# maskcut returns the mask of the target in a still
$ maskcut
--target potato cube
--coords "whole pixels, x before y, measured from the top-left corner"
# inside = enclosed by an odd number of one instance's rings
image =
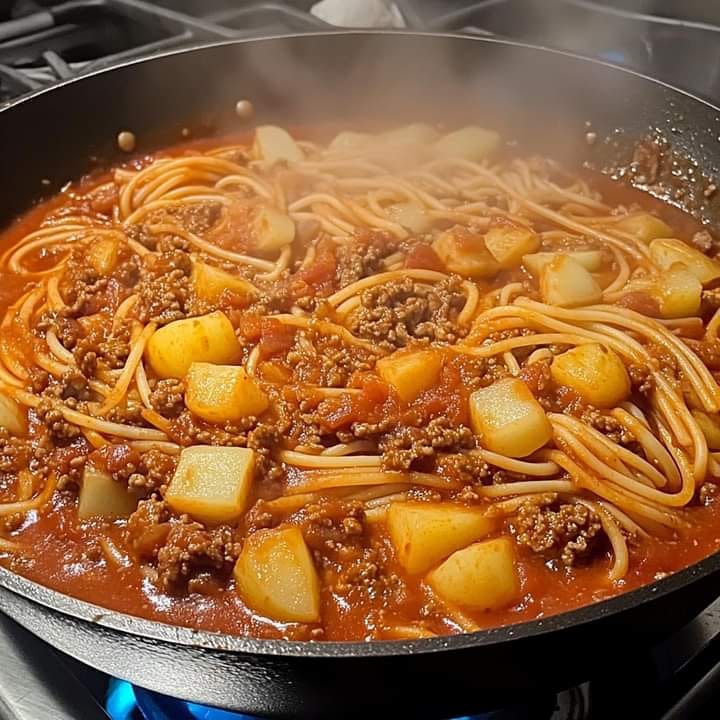
[[[438,131],[432,126],[422,123],[416,123],[399,127],[382,133],[377,137],[381,142],[389,145],[394,144],[406,144],[410,145],[425,144],[431,143],[438,139],[439,135]]]
[[[112,272],[117,263],[120,243],[118,238],[105,236],[92,239],[85,251],[85,256],[88,262],[99,275],[106,275]]]
[[[275,126],[261,126],[256,129],[254,149],[257,156],[270,163],[281,161],[301,161],[304,157],[303,152],[295,141],[285,129]]]
[[[659,238],[652,241],[650,245],[650,251],[651,259],[657,268],[664,271],[669,269],[676,263],[682,263],[689,271],[693,273],[702,284],[706,285],[720,278],[720,263],[710,258],[681,240],[673,238]]]
[[[195,262],[193,266],[192,281],[196,294],[205,301],[212,303],[217,303],[225,290],[235,295],[248,298],[253,297],[257,294],[256,288],[249,282],[240,277],[234,275],[221,269],[202,262]]]
[[[577,307],[600,302],[602,298],[602,290],[590,273],[577,261],[566,255],[560,255],[551,262],[543,267],[540,274],[540,291],[545,303],[562,307]]]
[[[252,248],[260,253],[269,254],[276,253],[292,243],[295,237],[295,225],[292,219],[287,215],[269,207],[264,207],[259,209],[255,216],[253,224],[254,234],[252,242]]]
[[[328,146],[330,150],[343,152],[361,149],[369,144],[374,136],[367,133],[362,133],[351,131],[342,131],[332,139]]]
[[[603,255],[601,251],[597,250],[588,250],[586,251],[572,251],[563,253],[577,262],[590,272],[596,272],[601,269],[603,260]],[[526,269],[534,276],[539,277],[541,272],[542,268],[551,263],[554,259],[558,257],[559,253],[549,252],[540,252],[526,255],[522,257],[522,262]]]
[[[209,363],[195,362],[190,367],[185,380],[186,391],[185,402],[189,409],[200,418],[212,423],[236,422],[246,417],[260,415],[267,409],[269,402],[267,396],[254,379],[248,376],[244,368],[238,366],[214,365]]]
[[[698,409],[692,409],[691,412],[704,435],[706,439],[708,447],[711,451],[716,451],[720,450],[720,420],[716,415],[712,415]]]
[[[246,509],[255,467],[254,451],[248,448],[198,445],[184,448],[181,453],[179,463],[166,492],[165,499],[171,508],[179,513],[185,513],[202,522],[210,524],[235,522]]]
[[[497,527],[497,521],[487,517],[483,510],[446,503],[396,502],[390,506],[387,516],[387,528],[400,563],[409,573],[418,573],[426,571],[454,552],[491,533]]]
[[[525,383],[517,378],[507,378],[472,393],[470,397],[470,413],[472,430],[478,435],[483,446],[492,451],[511,457],[521,458],[529,455],[547,443],[552,435],[552,428],[543,408],[534,397]]]
[[[312,557],[299,528],[289,527],[284,529],[261,530],[254,533],[246,539],[234,569],[234,575],[238,590],[245,603],[252,609],[271,619],[282,622],[300,622],[311,623],[320,621],[320,584]]]
[[[392,221],[397,223],[414,233],[419,234],[427,232],[431,228],[432,221],[420,205],[412,202],[393,204],[386,208],[389,217]]]
[[[138,500],[138,495],[130,490],[125,483],[113,480],[109,473],[98,469],[91,465],[86,465],[83,471],[82,479],[78,497],[78,518],[84,520],[96,517],[112,518],[127,517],[137,508]]]
[[[439,139],[434,145],[435,155],[439,158],[460,158],[476,162],[480,161],[496,150],[500,143],[500,135],[496,132],[473,126],[468,126],[447,134]]]
[[[466,277],[477,279],[493,275],[499,271],[500,267],[485,245],[484,236],[473,233],[462,227],[456,227],[439,235],[432,244],[433,249],[443,262],[448,271],[457,273]]]
[[[519,225],[513,225],[508,223],[491,227],[485,235],[485,245],[496,261],[504,268],[511,268],[519,265],[524,255],[535,252],[540,245],[540,237],[530,229]]]
[[[697,276],[682,263],[675,263],[666,271],[660,274],[653,289],[653,294],[659,302],[661,315],[665,318],[675,318],[697,316],[700,312],[703,287]]]
[[[215,311],[206,315],[174,321],[156,331],[150,338],[145,353],[148,361],[154,372],[161,378],[184,378],[192,362],[232,363],[240,360],[241,350],[231,323],[225,314],[219,311]]]
[[[573,348],[555,357],[551,366],[551,374],[555,383],[569,387],[579,394],[586,401],[599,408],[613,408],[629,396],[631,388],[629,376],[622,359],[611,349],[596,343],[588,343]]]
[[[637,213],[628,216],[619,221],[616,225],[618,229],[635,236],[647,242],[657,238],[669,237],[672,233],[672,229],[665,223],[657,217],[648,213]]]
[[[452,605],[467,609],[484,611],[501,609],[518,601],[521,596],[521,585],[515,562],[515,554],[512,540],[506,536],[473,544],[456,552],[427,576],[429,584],[440,597]]]
[[[382,379],[395,389],[401,399],[405,402],[412,402],[423,392],[437,383],[442,366],[442,355],[434,350],[425,350],[417,352],[407,352],[397,353],[379,360],[376,365],[377,370]]]
[[[27,419],[25,410],[12,398],[4,394],[0,394],[0,426],[8,430],[12,435],[21,436],[26,435],[27,431]]]

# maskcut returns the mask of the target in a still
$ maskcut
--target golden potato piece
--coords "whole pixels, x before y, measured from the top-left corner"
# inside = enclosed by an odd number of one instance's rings
[[[567,255],[558,255],[554,260],[542,268],[540,274],[540,291],[545,303],[562,307],[577,307],[597,303],[602,300],[602,290],[590,273],[578,262]]]
[[[275,126],[259,126],[256,130],[254,149],[256,156],[270,163],[281,161],[301,161],[304,157],[303,152],[295,141],[285,129]]]
[[[168,486],[165,499],[172,509],[179,513],[185,513],[202,522],[210,524],[235,522],[246,508],[255,468],[255,456],[253,450],[246,448],[218,446],[191,446],[182,450],[176,471]]]
[[[27,433],[27,418],[25,410],[12,398],[4,394],[0,394],[0,427],[6,428],[12,435],[22,436]]]
[[[637,213],[628,216],[619,221],[615,227],[625,232],[635,236],[647,242],[657,238],[669,237],[672,233],[672,229],[659,218],[648,213]]]
[[[248,376],[244,368],[238,366],[218,365],[196,362],[191,365],[185,380],[186,389],[185,402],[188,408],[197,416],[209,422],[217,423],[238,421],[245,417],[261,415],[267,408],[269,403],[267,396],[254,379]]]
[[[583,399],[599,408],[610,408],[615,407],[629,396],[631,389],[630,379],[622,359],[611,349],[596,343],[588,343],[573,348],[555,357],[551,366],[551,374],[555,383],[569,387],[576,391]]]
[[[421,351],[397,353],[379,360],[376,365],[376,369],[383,380],[395,389],[401,399],[405,402],[412,402],[423,392],[436,384],[438,380],[442,366],[442,355],[434,350],[425,350]]]
[[[653,289],[653,293],[659,301],[661,315],[665,318],[675,318],[696,316],[700,314],[703,287],[696,274],[681,263],[675,263],[667,270],[659,275]]]
[[[231,363],[241,360],[241,350],[232,326],[226,315],[218,310],[206,315],[174,321],[156,331],[149,341],[145,351],[147,359],[155,373],[162,378],[184,378],[192,362]]]
[[[197,295],[208,302],[216,304],[225,290],[242,297],[254,297],[257,293],[256,288],[249,282],[240,277],[231,274],[221,269],[202,262],[194,262],[191,280]]]
[[[476,162],[480,161],[495,151],[500,144],[500,135],[496,132],[475,126],[468,126],[449,133],[440,138],[435,144],[434,149],[437,158],[460,158]]]
[[[106,275],[112,272],[117,263],[119,252],[120,243],[118,238],[106,236],[101,236],[92,240],[86,248],[85,255],[88,262],[100,275]]]
[[[409,573],[418,573],[426,571],[455,551],[491,533],[497,527],[497,521],[487,517],[483,510],[478,508],[471,508],[449,503],[396,502],[390,506],[387,516],[387,528],[400,563]]]
[[[443,262],[448,271],[456,273],[469,278],[479,279],[493,275],[500,270],[500,265],[491,254],[485,245],[484,236],[470,232],[464,228],[454,228],[441,233],[432,244],[433,249]]]
[[[293,220],[288,215],[269,207],[263,207],[258,210],[253,221],[254,236],[252,243],[253,249],[264,254],[274,254],[293,242],[296,230]]]
[[[524,256],[534,252],[540,247],[540,237],[530,229],[517,225],[513,225],[508,223],[490,228],[485,235],[485,245],[490,253],[502,268],[511,268],[520,264]]]
[[[500,609],[511,605],[521,598],[521,585],[515,562],[515,554],[512,540],[506,537],[502,537],[473,544],[456,552],[427,576],[429,584],[440,597],[451,604],[463,608],[483,611]]]
[[[245,602],[250,608],[267,617],[280,622],[302,622],[311,623],[320,621],[320,584],[311,554],[305,543],[301,532],[296,526],[283,529],[259,530],[246,539],[241,553],[234,568],[234,575],[238,591]]]
[[[539,277],[543,267],[551,263],[560,254],[566,255],[581,265],[587,270],[591,272],[596,272],[600,270],[602,266],[603,256],[602,252],[598,250],[588,250],[586,251],[572,251],[564,253],[544,252],[533,253],[523,256],[522,262],[526,269],[534,276]]]
[[[542,407],[522,380],[515,378],[507,378],[473,392],[470,398],[470,412],[472,429],[478,435],[483,446],[492,451],[511,457],[519,458],[529,455],[547,443],[552,435],[551,425]]]
[[[656,267],[663,271],[668,270],[677,263],[684,265],[704,286],[720,278],[720,263],[710,258],[681,240],[673,238],[659,238],[652,241],[650,245],[651,260]]]

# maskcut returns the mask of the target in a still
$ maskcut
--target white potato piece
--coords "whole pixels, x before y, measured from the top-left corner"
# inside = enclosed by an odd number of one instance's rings
[[[254,148],[256,155],[261,159],[271,163],[279,161],[301,161],[304,157],[303,152],[288,132],[284,129],[276,126],[267,125],[256,128]]]
[[[170,507],[178,513],[185,513],[206,524],[234,523],[246,509],[255,469],[255,453],[249,448],[198,445],[184,448],[181,452],[177,469],[168,486],[165,499]]]
[[[390,145],[397,144],[408,144],[412,145],[417,144],[421,145],[431,143],[437,140],[440,135],[436,128],[424,123],[416,123],[398,127],[380,134],[377,138],[380,142]]]
[[[258,209],[253,221],[254,236],[252,242],[252,248],[260,253],[269,254],[276,253],[293,242],[296,230],[293,220],[287,215],[275,209],[268,207]]]
[[[340,131],[329,144],[329,149],[335,151],[349,151],[363,148],[369,144],[373,136],[368,133],[362,133],[350,131]]]
[[[6,428],[12,435],[23,436],[27,434],[27,418],[26,411],[12,398],[4,394],[0,394],[0,427]]]
[[[249,377],[243,367],[227,365],[217,365],[201,362],[193,362],[185,379],[185,402],[187,407],[200,418],[212,423],[236,422],[246,417],[261,415],[268,407],[269,403],[267,395],[253,378]]]
[[[472,544],[454,553],[437,568],[428,575],[428,582],[434,591],[444,600],[452,605],[478,611],[495,610],[510,606],[521,598],[521,585],[515,561],[515,554],[512,540],[506,536]]]
[[[529,228],[508,223],[490,228],[485,235],[485,245],[494,258],[502,268],[511,268],[520,264],[524,255],[536,252],[540,245],[540,237]]]
[[[631,388],[630,378],[622,360],[612,349],[597,343],[588,343],[573,348],[555,357],[551,366],[551,375],[555,383],[569,387],[579,394],[586,401],[599,408],[610,408],[615,407],[629,396]]]
[[[448,503],[397,502],[390,505],[387,515],[387,528],[399,562],[410,573],[420,573],[426,571],[457,550],[493,532],[497,526],[497,520],[488,517],[481,508],[471,508]]]
[[[710,258],[681,240],[673,238],[659,238],[652,241],[650,245],[651,260],[658,269],[663,271],[671,268],[675,263],[682,263],[689,271],[693,273],[704,286],[720,278],[720,263]]]
[[[482,445],[492,451],[510,457],[520,458],[529,455],[547,443],[552,435],[552,429],[544,410],[523,381],[517,378],[507,378],[472,393],[469,400],[470,406],[471,427],[480,440]]]
[[[483,235],[473,233],[464,228],[456,227],[441,233],[432,244],[432,248],[443,262],[447,270],[469,278],[478,279],[494,275],[500,270],[500,266],[487,249]]]
[[[442,355],[436,350],[429,349],[421,351],[397,353],[379,360],[375,366],[381,378],[388,384],[393,387],[404,402],[412,402],[423,392],[437,383],[442,366]]]
[[[672,233],[672,229],[659,218],[648,213],[635,213],[624,218],[617,223],[615,227],[625,232],[635,236],[647,242],[657,238],[669,237]]]
[[[700,314],[703,287],[696,274],[681,263],[675,263],[669,269],[658,276],[653,288],[653,294],[659,302],[661,315],[665,318],[675,318],[696,316]]]
[[[449,133],[438,140],[434,145],[435,156],[439,158],[460,158],[475,162],[482,160],[498,148],[500,144],[500,136],[497,132],[474,126],[468,126]]]
[[[412,232],[418,234],[426,233],[432,225],[432,221],[421,206],[412,202],[393,204],[386,208],[389,219],[401,225]]]
[[[138,500],[137,494],[129,490],[126,484],[113,480],[109,473],[98,469],[91,465],[86,465],[83,472],[78,498],[78,518],[84,520],[99,517],[110,519],[129,516],[137,508]]]
[[[566,255],[560,255],[540,270],[540,291],[545,303],[568,308],[583,306],[600,302],[602,298],[602,290],[590,273],[577,261]]]
[[[119,252],[120,243],[118,238],[105,236],[101,236],[92,240],[86,248],[85,255],[88,262],[100,275],[106,275],[112,272],[117,263]]]
[[[320,584],[312,557],[299,528],[288,527],[283,529],[261,530],[254,533],[246,539],[234,569],[234,576],[238,591],[246,604],[252,609],[271,619],[282,622],[300,622],[311,623],[320,621]]]
[[[247,281],[226,271],[203,262],[194,262],[191,279],[196,293],[200,298],[212,303],[217,302],[226,290],[235,295],[243,297],[253,297],[258,293],[253,285]]]
[[[192,362],[208,362],[222,364],[228,364],[241,360],[241,350],[232,325],[226,315],[218,310],[206,315],[174,321],[156,331],[150,338],[145,351],[146,358],[155,373],[162,378],[184,378]]]
[[[549,264],[558,257],[559,254],[566,255],[581,265],[587,270],[591,272],[596,272],[601,269],[603,260],[603,255],[601,251],[597,250],[588,250],[584,251],[571,251],[563,253],[545,252],[534,253],[523,256],[522,262],[526,269],[534,276],[539,277],[543,267]]]

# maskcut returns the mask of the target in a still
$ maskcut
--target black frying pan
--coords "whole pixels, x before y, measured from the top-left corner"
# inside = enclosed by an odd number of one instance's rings
[[[346,127],[414,121],[469,122],[498,127],[506,137],[574,164],[586,163],[600,169],[631,169],[632,147],[651,132],[662,132],[679,155],[693,159],[678,166],[694,173],[670,173],[670,163],[663,164],[655,188],[710,222],[720,218],[718,195],[703,196],[708,178],[717,174],[720,157],[720,111],[682,92],[633,73],[569,55],[507,42],[432,35],[353,32],[226,43],[129,64],[44,91],[0,111],[0,224],[65,182],[97,166],[119,160],[114,144],[118,130],[131,129],[139,136],[139,152],[180,140],[183,126],[197,133],[239,128],[233,109],[237,99],[248,98],[257,106],[257,121],[296,125],[326,123]],[[258,640],[189,630],[108,611],[46,589],[0,568],[0,609],[45,640],[100,670],[169,695],[251,713],[278,716],[334,717],[399,712],[405,717],[443,717],[482,710],[538,689],[558,688],[583,679],[599,667],[614,666],[636,645],[649,642],[676,629],[712,601],[720,592],[720,553],[684,571],[620,597],[550,618],[468,635],[406,642],[316,643]],[[587,143],[588,130],[596,134],[595,143]]]

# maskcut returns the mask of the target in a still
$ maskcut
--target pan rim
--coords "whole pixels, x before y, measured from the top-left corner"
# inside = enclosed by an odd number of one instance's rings
[[[413,640],[333,641],[306,641],[258,638],[194,629],[119,612],[81,600],[28,579],[0,565],[0,587],[21,598],[67,617],[95,626],[148,640],[218,652],[268,656],[327,659],[349,657],[386,657],[456,651],[520,641],[539,637],[571,627],[579,627],[604,619],[610,619],[623,612],[662,597],[720,571],[720,550],[662,579],[610,598],[543,618],[462,634]],[[44,95],[85,80],[123,69],[179,55],[208,52],[228,46],[293,40],[356,36],[441,39],[497,45],[566,58],[638,78],[698,103],[712,111],[720,113],[720,108],[690,92],[644,74],[612,63],[569,52],[512,40],[447,33],[392,30],[337,30],[232,39],[174,49],[148,57],[130,60],[75,77],[19,97],[0,108],[0,116]]]

